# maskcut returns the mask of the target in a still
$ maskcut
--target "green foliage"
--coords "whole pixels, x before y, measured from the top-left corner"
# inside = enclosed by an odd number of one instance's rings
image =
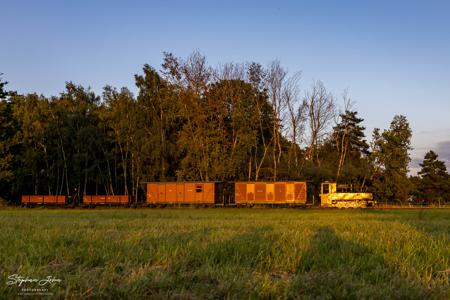
[[[14,94],[11,98],[13,105],[12,114],[20,129],[15,135],[14,141],[18,150],[15,158],[17,166],[16,176],[17,190],[19,186],[28,188],[35,193],[38,193],[38,188],[42,183],[47,184],[50,168],[48,161],[49,157],[47,155],[48,147],[47,142],[48,126],[50,117],[49,104],[48,100],[43,97],[35,94],[30,94],[25,96]]]
[[[366,141],[364,132],[365,127],[361,126],[363,119],[358,117],[356,111],[347,111],[340,115],[340,122],[334,128],[332,136],[332,141],[336,148],[337,160],[335,164],[337,167],[336,180],[349,183],[354,182],[363,185],[366,180],[369,176],[368,160],[369,150],[369,146]]]
[[[105,153],[109,181],[108,185],[110,190],[118,194],[131,194],[131,189],[130,182],[134,182],[131,177],[129,170],[133,163],[132,158],[132,144],[135,139],[136,129],[136,118],[137,106],[134,98],[130,91],[124,88],[118,91],[108,85],[104,90],[103,97],[105,103],[100,112],[100,119],[104,132],[106,143],[103,148]]]
[[[0,78],[0,101],[5,100],[8,95],[8,93],[5,88],[5,86],[9,83],[7,82],[2,81],[1,76]],[[0,76],[4,74],[0,73]]]
[[[396,115],[392,121],[389,129],[380,134],[379,129],[375,129],[373,135],[372,154],[371,159],[374,167],[373,176],[374,186],[376,193],[380,199],[395,201],[403,201],[408,198],[411,186],[407,176],[408,170],[408,165],[410,161],[409,151],[413,148],[410,147],[412,132],[405,116]]]
[[[15,131],[14,120],[12,117],[11,107],[11,103],[4,101],[0,101],[0,184],[5,184],[10,181],[13,177],[12,165],[13,159],[12,147],[14,146],[13,138]]]
[[[0,197],[10,198],[11,194],[11,189],[9,188],[14,178],[14,157],[15,147],[14,136],[17,130],[17,125],[12,114],[12,103],[7,97],[10,93],[5,90],[7,82],[3,82],[0,76]]]
[[[253,179],[257,171],[258,165],[263,159],[264,147],[263,142],[270,139],[270,108],[265,97],[249,84],[240,80],[222,80],[209,86],[205,97],[193,98],[184,108],[184,114],[189,116],[180,133],[178,144],[185,154],[179,172],[188,178],[199,180],[214,180]]]
[[[175,178],[176,160],[177,155],[176,142],[177,133],[180,127],[179,103],[174,90],[172,86],[167,82],[149,65],[145,65],[143,69],[145,75],[136,75],[136,84],[139,89],[139,93],[136,104],[136,121],[134,134],[138,135],[135,140],[133,145],[137,147],[132,151],[139,154],[133,156],[139,161],[136,161],[136,171],[142,165],[142,174],[138,174],[139,177],[154,181],[159,181],[172,180]]]
[[[438,155],[434,151],[430,150],[425,156],[423,161],[420,165],[421,169],[418,173],[421,179],[418,186],[419,197],[429,202],[435,203],[439,203],[443,201],[448,201],[450,194],[450,177],[447,171],[445,163],[442,161],[438,160]]]

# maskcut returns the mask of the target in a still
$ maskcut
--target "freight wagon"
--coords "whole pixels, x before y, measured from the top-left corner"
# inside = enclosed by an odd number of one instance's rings
[[[147,184],[147,203],[154,205],[185,204],[194,204],[211,205],[226,205],[249,206],[257,204],[286,205],[306,205],[307,198],[306,193],[306,182],[237,182],[233,183],[215,182],[152,182]]]
[[[306,206],[307,199],[306,186],[306,182],[235,182],[235,204],[239,206],[266,205],[264,204],[275,205]]]
[[[67,205],[67,196],[63,195],[22,195],[21,200],[22,207],[23,206],[34,206],[39,205],[58,206],[63,206]]]
[[[130,197],[127,195],[85,195],[83,198],[83,205],[92,207],[105,205],[114,206],[128,206],[130,202]]]
[[[186,204],[209,205],[209,206],[220,205],[226,205],[230,203],[232,196],[231,190],[232,185],[230,183],[220,182],[149,182],[147,185],[147,192],[146,203],[152,205],[161,205],[176,204],[181,205]]]

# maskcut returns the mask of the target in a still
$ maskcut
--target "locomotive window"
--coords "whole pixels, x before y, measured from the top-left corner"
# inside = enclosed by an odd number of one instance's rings
[[[202,186],[201,185],[197,185],[196,187],[196,191],[197,193],[201,193],[202,191]]]
[[[323,184],[323,194],[328,194],[329,192],[329,185],[327,184]]]

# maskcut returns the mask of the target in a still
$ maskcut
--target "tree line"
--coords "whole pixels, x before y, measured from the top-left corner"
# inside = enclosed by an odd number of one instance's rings
[[[301,72],[291,73],[276,60],[265,66],[258,63],[228,63],[212,68],[202,54],[195,52],[183,59],[165,51],[163,63],[158,71],[147,63],[135,78],[138,94],[134,95],[129,89],[106,86],[101,96],[86,88],[68,81],[61,95],[48,97],[34,93],[24,95],[7,90],[7,81],[0,80],[0,197],[17,202],[21,194],[61,194],[81,196],[87,194],[128,194],[136,200],[144,197],[145,181],[247,181],[308,180],[312,193],[317,195],[320,182],[327,180],[355,185],[361,190],[373,192],[377,199],[385,201],[405,201],[413,196],[419,201],[446,201],[450,193],[450,178],[444,164],[433,151],[427,153],[418,176],[408,177],[412,131],[405,116],[396,115],[386,130],[375,129],[369,142],[366,138],[362,119],[354,108],[348,95],[344,94],[340,101],[318,80],[306,89],[301,89]]]

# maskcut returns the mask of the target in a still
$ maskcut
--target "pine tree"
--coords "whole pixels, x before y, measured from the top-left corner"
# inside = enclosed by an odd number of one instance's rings
[[[363,179],[366,168],[362,168],[365,164],[364,160],[369,153],[369,147],[365,139],[365,135],[364,133],[365,127],[360,125],[364,119],[358,117],[356,111],[347,111],[340,115],[341,121],[335,128],[334,126],[333,141],[339,155],[338,160],[336,177],[338,181],[344,171],[344,168],[351,169],[355,176],[357,172]]]
[[[5,89],[6,84],[8,84],[8,82],[2,82],[1,77],[0,78],[0,101],[3,100],[5,100],[8,95],[7,91]],[[0,73],[0,76],[4,74]]]
[[[429,202],[439,202],[446,197],[449,193],[449,175],[447,171],[445,163],[442,161],[438,160],[438,156],[433,150],[427,152],[422,163],[420,165],[421,169],[418,173],[420,180],[418,188],[420,197]]]

